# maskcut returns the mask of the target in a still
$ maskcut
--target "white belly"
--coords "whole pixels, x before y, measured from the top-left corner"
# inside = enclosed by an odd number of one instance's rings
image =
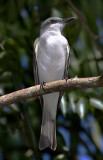
[[[38,67],[38,74],[40,83],[45,82],[50,82],[63,79],[64,72],[65,66],[66,51],[67,41],[62,35],[58,36],[48,36],[48,40],[47,37],[41,40],[39,44],[38,51],[37,61]],[[54,92],[56,93],[46,94],[48,95],[43,95],[44,104],[44,108],[46,108],[46,109],[50,115],[51,118],[54,119],[55,119],[56,115],[58,100],[59,96],[59,92]]]
[[[46,43],[42,43],[42,47],[43,46],[42,48],[40,44],[39,48],[38,61],[37,60],[38,66],[38,71],[40,83],[45,82],[49,82],[59,80],[61,80],[63,77],[65,66],[65,59],[66,55],[65,57],[66,52],[64,48],[63,49],[63,44],[62,44],[59,42],[52,36],[51,35],[51,40],[49,37],[49,42],[47,39]]]

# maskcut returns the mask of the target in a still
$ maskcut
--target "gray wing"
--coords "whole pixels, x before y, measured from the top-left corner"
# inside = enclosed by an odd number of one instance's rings
[[[34,74],[35,84],[36,85],[40,84],[38,72],[38,67],[37,62],[38,52],[39,38],[37,38],[34,43],[33,54],[33,70]],[[38,97],[40,98],[40,102],[43,107],[43,100],[42,96]]]
[[[69,65],[70,61],[69,63],[70,59],[70,49],[69,44],[67,44],[66,49],[66,53],[65,66],[63,78],[64,79],[68,78],[68,73]],[[63,95],[64,91],[61,91],[59,95],[58,103],[57,108],[59,107],[61,99]]]
[[[39,38],[37,38],[34,43],[33,54],[33,70],[34,74],[35,84],[38,85],[39,83],[38,70],[37,63],[38,49]]]

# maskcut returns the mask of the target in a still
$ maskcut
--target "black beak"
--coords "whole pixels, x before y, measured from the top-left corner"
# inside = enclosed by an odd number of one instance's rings
[[[72,22],[70,21],[77,19],[75,17],[72,17],[68,18],[63,19],[63,21],[61,22],[65,23]]]

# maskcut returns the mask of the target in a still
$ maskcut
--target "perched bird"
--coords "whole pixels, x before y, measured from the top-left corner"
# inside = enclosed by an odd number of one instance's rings
[[[43,82],[50,82],[67,78],[68,74],[68,69],[70,53],[70,48],[67,40],[61,33],[66,23],[70,22],[75,18],[73,17],[64,19],[56,17],[51,17],[44,21],[41,26],[40,30],[40,34],[39,38],[36,39],[34,43],[33,62],[34,75],[36,84],[43,84]],[[44,95],[40,97],[40,101],[42,106],[42,122],[40,140],[39,144],[39,148],[40,150],[44,149],[48,147],[53,150],[56,150],[57,143],[56,140],[56,117],[57,109],[59,106],[63,93],[63,91],[59,92],[51,93],[50,94]]]

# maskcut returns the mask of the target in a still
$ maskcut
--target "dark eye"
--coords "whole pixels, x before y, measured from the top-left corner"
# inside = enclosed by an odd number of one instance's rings
[[[56,23],[56,20],[51,20],[51,22],[50,20],[51,24]]]

